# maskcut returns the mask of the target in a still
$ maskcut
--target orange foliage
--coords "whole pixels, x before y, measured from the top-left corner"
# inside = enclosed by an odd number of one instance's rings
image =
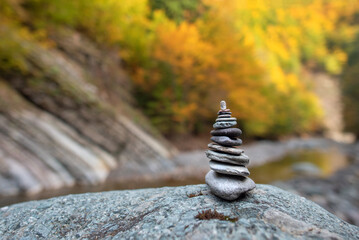
[[[0,5],[0,13],[7,18],[31,19],[31,36],[36,32],[46,38],[46,26],[51,28],[56,25],[80,29],[101,44],[113,46],[117,48],[134,83],[136,96],[139,104],[158,128],[168,134],[199,132],[210,128],[221,99],[226,100],[248,135],[273,136],[314,130],[320,122],[321,111],[318,102],[307,81],[301,79],[302,66],[314,66],[333,74],[339,74],[347,59],[343,45],[353,39],[358,29],[358,24],[353,24],[359,9],[357,0],[338,1],[334,0],[241,0],[194,0],[172,5],[164,0],[140,0],[123,1],[113,0],[79,0],[75,1],[61,0],[24,0],[25,4],[17,4],[18,7],[25,6],[25,15],[14,11],[10,11],[12,4]],[[12,42],[11,35],[7,34],[2,42],[4,46],[0,56],[20,56],[11,58],[9,66],[2,64],[6,68],[21,66],[21,58],[24,54]],[[15,32],[28,26],[16,27]]]

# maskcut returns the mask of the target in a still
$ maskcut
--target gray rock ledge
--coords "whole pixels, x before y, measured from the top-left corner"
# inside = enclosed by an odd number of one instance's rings
[[[343,221],[311,201],[269,185],[260,185],[241,199],[230,202],[222,200],[209,193],[207,185],[194,185],[182,187],[147,189],[82,194],[78,195],[71,195],[45,200],[22,203],[0,209],[0,239],[359,239],[359,228]],[[238,221],[234,222],[214,219],[208,220],[200,220],[195,218],[198,212],[210,209],[215,210],[232,218],[238,217]]]

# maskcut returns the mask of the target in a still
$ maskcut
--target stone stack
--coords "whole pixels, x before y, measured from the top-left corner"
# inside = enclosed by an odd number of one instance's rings
[[[231,116],[230,110],[226,108],[226,102],[221,100],[221,109],[218,113],[218,117],[213,126],[214,130],[211,131],[211,139],[213,143],[208,144],[209,150],[206,151],[206,155],[210,159],[209,164],[211,169],[207,174],[205,178],[207,184],[210,188],[213,194],[221,198],[228,200],[235,200],[242,194],[255,188],[255,184],[253,180],[248,177],[250,173],[246,167],[249,163],[249,157],[245,155],[243,150],[236,147],[242,144],[242,140],[238,138],[243,132],[238,128],[234,128],[237,124],[237,119]]]

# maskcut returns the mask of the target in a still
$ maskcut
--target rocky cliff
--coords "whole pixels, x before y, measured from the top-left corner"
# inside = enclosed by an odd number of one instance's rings
[[[173,165],[170,159],[175,150],[146,122],[148,122],[134,107],[134,101],[130,95],[131,87],[130,81],[122,69],[122,64],[116,53],[116,49],[100,49],[88,39],[75,32],[64,30],[50,35],[51,43],[45,46],[20,38],[13,37],[14,44],[26,51],[25,64],[27,71],[0,72],[0,196],[16,195],[20,192],[32,193],[77,184],[95,184],[105,180],[111,169],[117,169],[118,178],[123,178],[170,169]]]
[[[0,213],[0,235],[5,239],[359,239],[359,227],[346,223],[309,200],[268,185],[257,185],[257,188],[238,200],[230,202],[219,199],[209,193],[207,186],[202,185],[180,187],[107,192],[65,196],[46,200],[23,203],[1,208]]]

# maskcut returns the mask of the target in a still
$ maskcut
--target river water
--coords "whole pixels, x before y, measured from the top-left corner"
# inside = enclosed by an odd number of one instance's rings
[[[312,175],[320,177],[325,177],[329,176],[338,170],[350,164],[351,159],[336,149],[329,149],[325,150],[300,150],[290,153],[275,161],[269,162],[257,167],[254,167],[250,169],[252,179],[257,183],[268,184],[277,181],[285,181],[296,177]]]
[[[308,175],[314,175],[320,177],[325,177],[346,166],[351,162],[349,158],[337,149],[317,150],[312,150],[308,149],[294,151],[280,158],[262,165],[250,168],[251,175],[250,176],[256,183],[265,184],[277,181],[285,181],[299,176]],[[160,181],[148,181],[132,182],[134,181],[115,183],[107,183],[97,186],[77,186],[60,190],[48,191],[38,194],[30,196],[18,196],[14,197],[0,198],[0,207],[20,202],[32,200],[44,199],[52,197],[70,194],[75,194],[89,192],[95,192],[115,190],[146,188],[169,186],[178,186],[192,184],[199,184],[204,183],[204,176],[198,176],[196,177],[189,177],[181,179]]]

